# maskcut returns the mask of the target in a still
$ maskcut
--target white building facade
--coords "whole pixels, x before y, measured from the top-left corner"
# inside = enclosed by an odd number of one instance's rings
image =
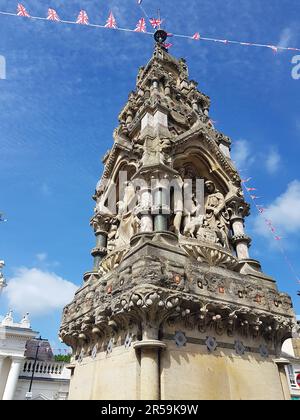
[[[287,364],[285,365],[285,369],[288,381],[291,397],[292,400],[300,400],[300,338],[293,338],[295,339],[290,339],[285,342],[282,351],[283,351],[283,355],[287,360]]]
[[[27,315],[18,323],[14,322],[11,310],[4,318],[0,325],[0,400],[23,400],[27,399],[36,400],[67,400],[71,373],[67,367],[67,363],[57,362],[54,360],[36,360],[26,357],[26,344],[37,337],[38,333],[31,329],[29,320]],[[31,387],[31,393],[28,392]]]
[[[37,332],[33,331],[30,326],[28,315],[24,316],[20,323],[13,322],[12,310],[3,319],[0,325],[0,399],[5,400],[13,400],[17,387],[25,356],[26,343],[37,336]]]
[[[32,400],[66,400],[68,396],[70,377],[70,370],[66,368],[66,363],[51,361],[38,361],[35,365],[33,360],[27,359],[23,362],[18,382],[16,391],[14,396],[14,400],[22,400],[26,399],[26,394],[28,397],[28,392],[32,376],[33,374],[32,388],[30,398]]]

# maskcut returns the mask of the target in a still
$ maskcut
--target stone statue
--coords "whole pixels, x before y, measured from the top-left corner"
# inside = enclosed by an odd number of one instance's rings
[[[184,228],[184,235],[189,237],[196,238],[197,237],[197,233],[199,229],[203,224],[204,219],[204,215],[200,213],[200,209],[201,207],[194,193],[189,208],[190,209],[184,209],[187,213],[185,217]]]
[[[131,183],[127,183],[126,187],[125,187],[123,200],[117,203],[118,213],[115,219],[119,222],[119,226],[112,239],[115,240],[115,248],[123,247],[129,244],[132,236],[138,233],[140,225],[140,221],[136,214],[132,208],[134,200],[136,200],[136,195],[134,185]]]
[[[204,222],[203,227],[206,232],[202,231],[198,232],[202,237],[204,233],[205,239],[208,239],[207,234],[208,234],[207,230],[211,231],[210,239],[214,242],[221,245],[223,247],[229,247],[228,236],[228,232],[229,216],[224,210],[225,204],[225,200],[224,196],[221,192],[217,190],[215,184],[211,181],[206,181],[205,184],[206,192],[205,205],[206,213]]]
[[[217,222],[219,218],[221,212],[225,205],[225,199],[222,193],[217,190],[215,184],[211,181],[206,181],[205,184],[207,195],[205,200],[206,218],[205,216],[206,222],[206,226],[214,230],[217,226]]]

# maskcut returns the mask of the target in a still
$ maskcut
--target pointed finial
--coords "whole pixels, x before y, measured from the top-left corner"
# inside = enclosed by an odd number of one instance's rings
[[[25,328],[30,328],[30,325],[29,314],[27,311],[26,315],[24,315],[21,321],[22,326]]]
[[[2,322],[3,327],[4,326],[8,326],[13,324],[13,310],[12,312],[11,308],[4,318]]]

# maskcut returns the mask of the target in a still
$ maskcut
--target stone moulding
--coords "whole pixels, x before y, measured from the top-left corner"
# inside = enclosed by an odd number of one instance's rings
[[[120,263],[122,262],[124,255],[128,252],[128,248],[126,247],[127,248],[120,249],[110,252],[108,256],[102,260],[100,267],[100,272],[103,274],[107,273],[117,268]]]
[[[73,348],[74,354],[78,356],[83,351],[87,354],[96,343],[102,343],[110,337],[117,337],[130,329],[131,325],[140,325],[141,329],[145,329],[150,325],[158,330],[167,322],[172,325],[177,322],[183,322],[190,330],[195,328],[202,332],[213,331],[220,335],[226,333],[230,336],[238,334],[242,336],[256,338],[261,337],[272,345],[279,352],[282,342],[291,336],[294,323],[293,313],[280,314],[238,305],[233,303],[229,304],[221,300],[206,298],[152,286],[139,286],[119,296],[112,297],[111,301],[72,322],[64,321],[60,334],[62,339]]]
[[[234,270],[238,269],[239,262],[230,252],[220,247],[214,247],[207,244],[197,242],[193,243],[189,242],[190,243],[181,243],[180,246],[186,251],[188,255],[194,258],[199,262],[205,262],[212,266],[218,266]]]

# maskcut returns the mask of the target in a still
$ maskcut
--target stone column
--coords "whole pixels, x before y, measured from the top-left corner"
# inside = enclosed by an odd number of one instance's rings
[[[4,371],[3,367],[5,358],[5,356],[0,356],[0,400],[2,400],[2,395],[5,387],[6,379],[6,375],[4,378]]]
[[[160,350],[166,348],[166,344],[156,339],[158,335],[156,331],[150,330],[146,330],[143,334],[143,340],[134,344],[134,348],[137,350],[140,349],[141,353],[141,379],[140,388],[141,392],[140,399],[149,401],[154,400],[160,400],[160,371],[159,362]]]
[[[141,219],[141,223],[140,232],[142,233],[149,232],[153,232],[153,218],[151,214],[151,193],[149,189],[142,189],[140,193],[140,205]]]
[[[278,368],[280,380],[281,385],[283,394],[284,400],[291,400],[291,395],[288,383],[287,375],[286,373],[285,366],[286,366],[291,363],[287,360],[283,359],[276,359],[275,362]]]
[[[1,377],[2,369],[4,362],[4,356],[1,356],[0,354],[0,379]]]
[[[154,230],[157,231],[167,231],[168,229],[168,208],[166,196],[166,189],[163,187],[159,186],[155,189],[154,194],[154,210],[156,214],[155,213],[154,220]]]
[[[232,220],[232,224],[233,236],[232,240],[235,246],[238,259],[241,260],[245,259],[249,259],[249,246],[251,241],[249,237],[245,235],[244,228],[244,223],[242,218],[235,218]]]
[[[17,385],[19,376],[21,369],[23,358],[13,358],[7,380],[2,400],[13,400]]]
[[[96,246],[92,251],[92,255],[94,258],[94,270],[98,270],[100,264],[105,255],[106,255],[107,251],[106,246],[107,248],[107,233],[105,232],[97,232],[95,233],[96,239]]]
[[[92,250],[91,254],[94,259],[94,265],[93,270],[98,271],[100,263],[107,253],[107,245],[108,229],[109,231],[111,217],[101,213],[97,213],[93,218],[91,222],[95,232],[96,242],[96,246]]]
[[[231,216],[231,225],[233,233],[231,240],[232,243],[235,248],[238,259],[241,260],[249,259],[249,247],[251,243],[251,239],[245,234],[244,227],[244,217],[249,214],[249,207],[241,198],[237,198],[226,205],[228,205],[228,210]]]

